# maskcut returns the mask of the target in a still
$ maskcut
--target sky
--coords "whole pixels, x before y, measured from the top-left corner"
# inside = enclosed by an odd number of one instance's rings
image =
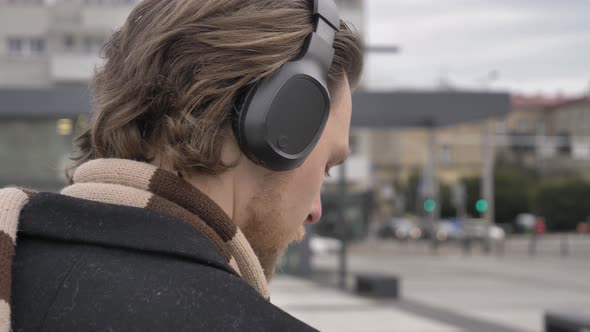
[[[473,89],[508,90],[516,93],[554,95],[577,95],[590,92],[590,0],[365,0],[365,22],[363,28],[367,45],[396,45],[401,48],[398,54],[368,54],[363,83],[367,88],[379,90],[388,90],[394,88],[436,88],[443,82],[456,88]]]

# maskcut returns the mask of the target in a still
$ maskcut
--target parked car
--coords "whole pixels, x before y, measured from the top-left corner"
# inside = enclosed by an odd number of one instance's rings
[[[340,251],[342,244],[340,240],[332,238],[326,237],[322,237],[315,234],[312,234],[310,238],[310,248],[313,254],[325,254],[336,253]]]
[[[579,224],[578,222],[576,229],[577,233],[582,234],[586,234],[590,233],[590,222],[580,222]]]
[[[516,224],[518,228],[518,230],[525,233],[529,233],[533,230],[535,223],[536,218],[534,214],[528,213],[522,213],[517,215],[516,220]]]
[[[466,234],[463,228],[463,224],[458,220],[444,220],[438,222],[435,227],[435,232],[434,232],[436,240],[441,242],[452,241],[460,241],[464,239]]]
[[[502,241],[506,238],[506,233],[503,228],[496,225],[491,225],[488,230],[488,236],[490,240],[495,241]]]
[[[378,234],[380,238],[391,238],[399,240],[416,240],[420,239],[423,235],[423,231],[418,226],[415,221],[408,218],[393,218],[382,225],[379,230]]]
[[[546,230],[546,224],[544,218],[541,217],[537,217],[535,220],[534,229],[534,233],[537,235],[541,235],[545,234]]]

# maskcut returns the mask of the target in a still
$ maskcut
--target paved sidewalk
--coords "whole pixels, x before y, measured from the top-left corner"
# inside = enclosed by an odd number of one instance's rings
[[[409,332],[440,332],[463,331],[456,327],[416,315],[396,308],[390,305],[386,305],[331,288],[323,287],[314,282],[279,274],[271,284],[272,302],[284,310],[321,331],[360,332],[384,332],[388,331]]]

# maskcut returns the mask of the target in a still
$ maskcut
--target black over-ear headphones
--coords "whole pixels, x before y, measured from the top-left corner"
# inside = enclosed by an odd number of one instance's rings
[[[233,129],[242,151],[248,158],[259,165],[274,171],[286,171],[299,167],[305,160],[318,142],[329,116],[330,108],[330,97],[327,86],[328,74],[334,55],[333,43],[340,24],[340,19],[336,5],[333,0],[314,0],[313,16],[314,22],[314,32],[310,33],[305,42],[301,55],[296,59],[286,64],[268,78],[255,84],[240,96],[234,108]]]

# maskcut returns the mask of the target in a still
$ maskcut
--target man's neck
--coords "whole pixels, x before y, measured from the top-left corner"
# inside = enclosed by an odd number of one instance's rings
[[[184,174],[184,179],[202,192],[219,205],[228,216],[235,222],[238,227],[242,227],[245,220],[242,211],[246,211],[247,205],[256,191],[256,176],[261,176],[259,173],[263,171],[248,160],[241,153],[240,149],[235,141],[227,137],[222,148],[221,159],[226,164],[231,164],[237,160],[240,161],[237,166],[227,171],[217,175],[195,174]],[[153,165],[176,174],[178,173],[163,159],[156,157],[152,163]]]
[[[199,175],[185,176],[184,179],[202,192],[221,207],[224,212],[228,215],[230,219],[234,220],[234,211],[237,209],[235,205],[236,201],[234,186],[233,175],[230,171],[219,176]]]

